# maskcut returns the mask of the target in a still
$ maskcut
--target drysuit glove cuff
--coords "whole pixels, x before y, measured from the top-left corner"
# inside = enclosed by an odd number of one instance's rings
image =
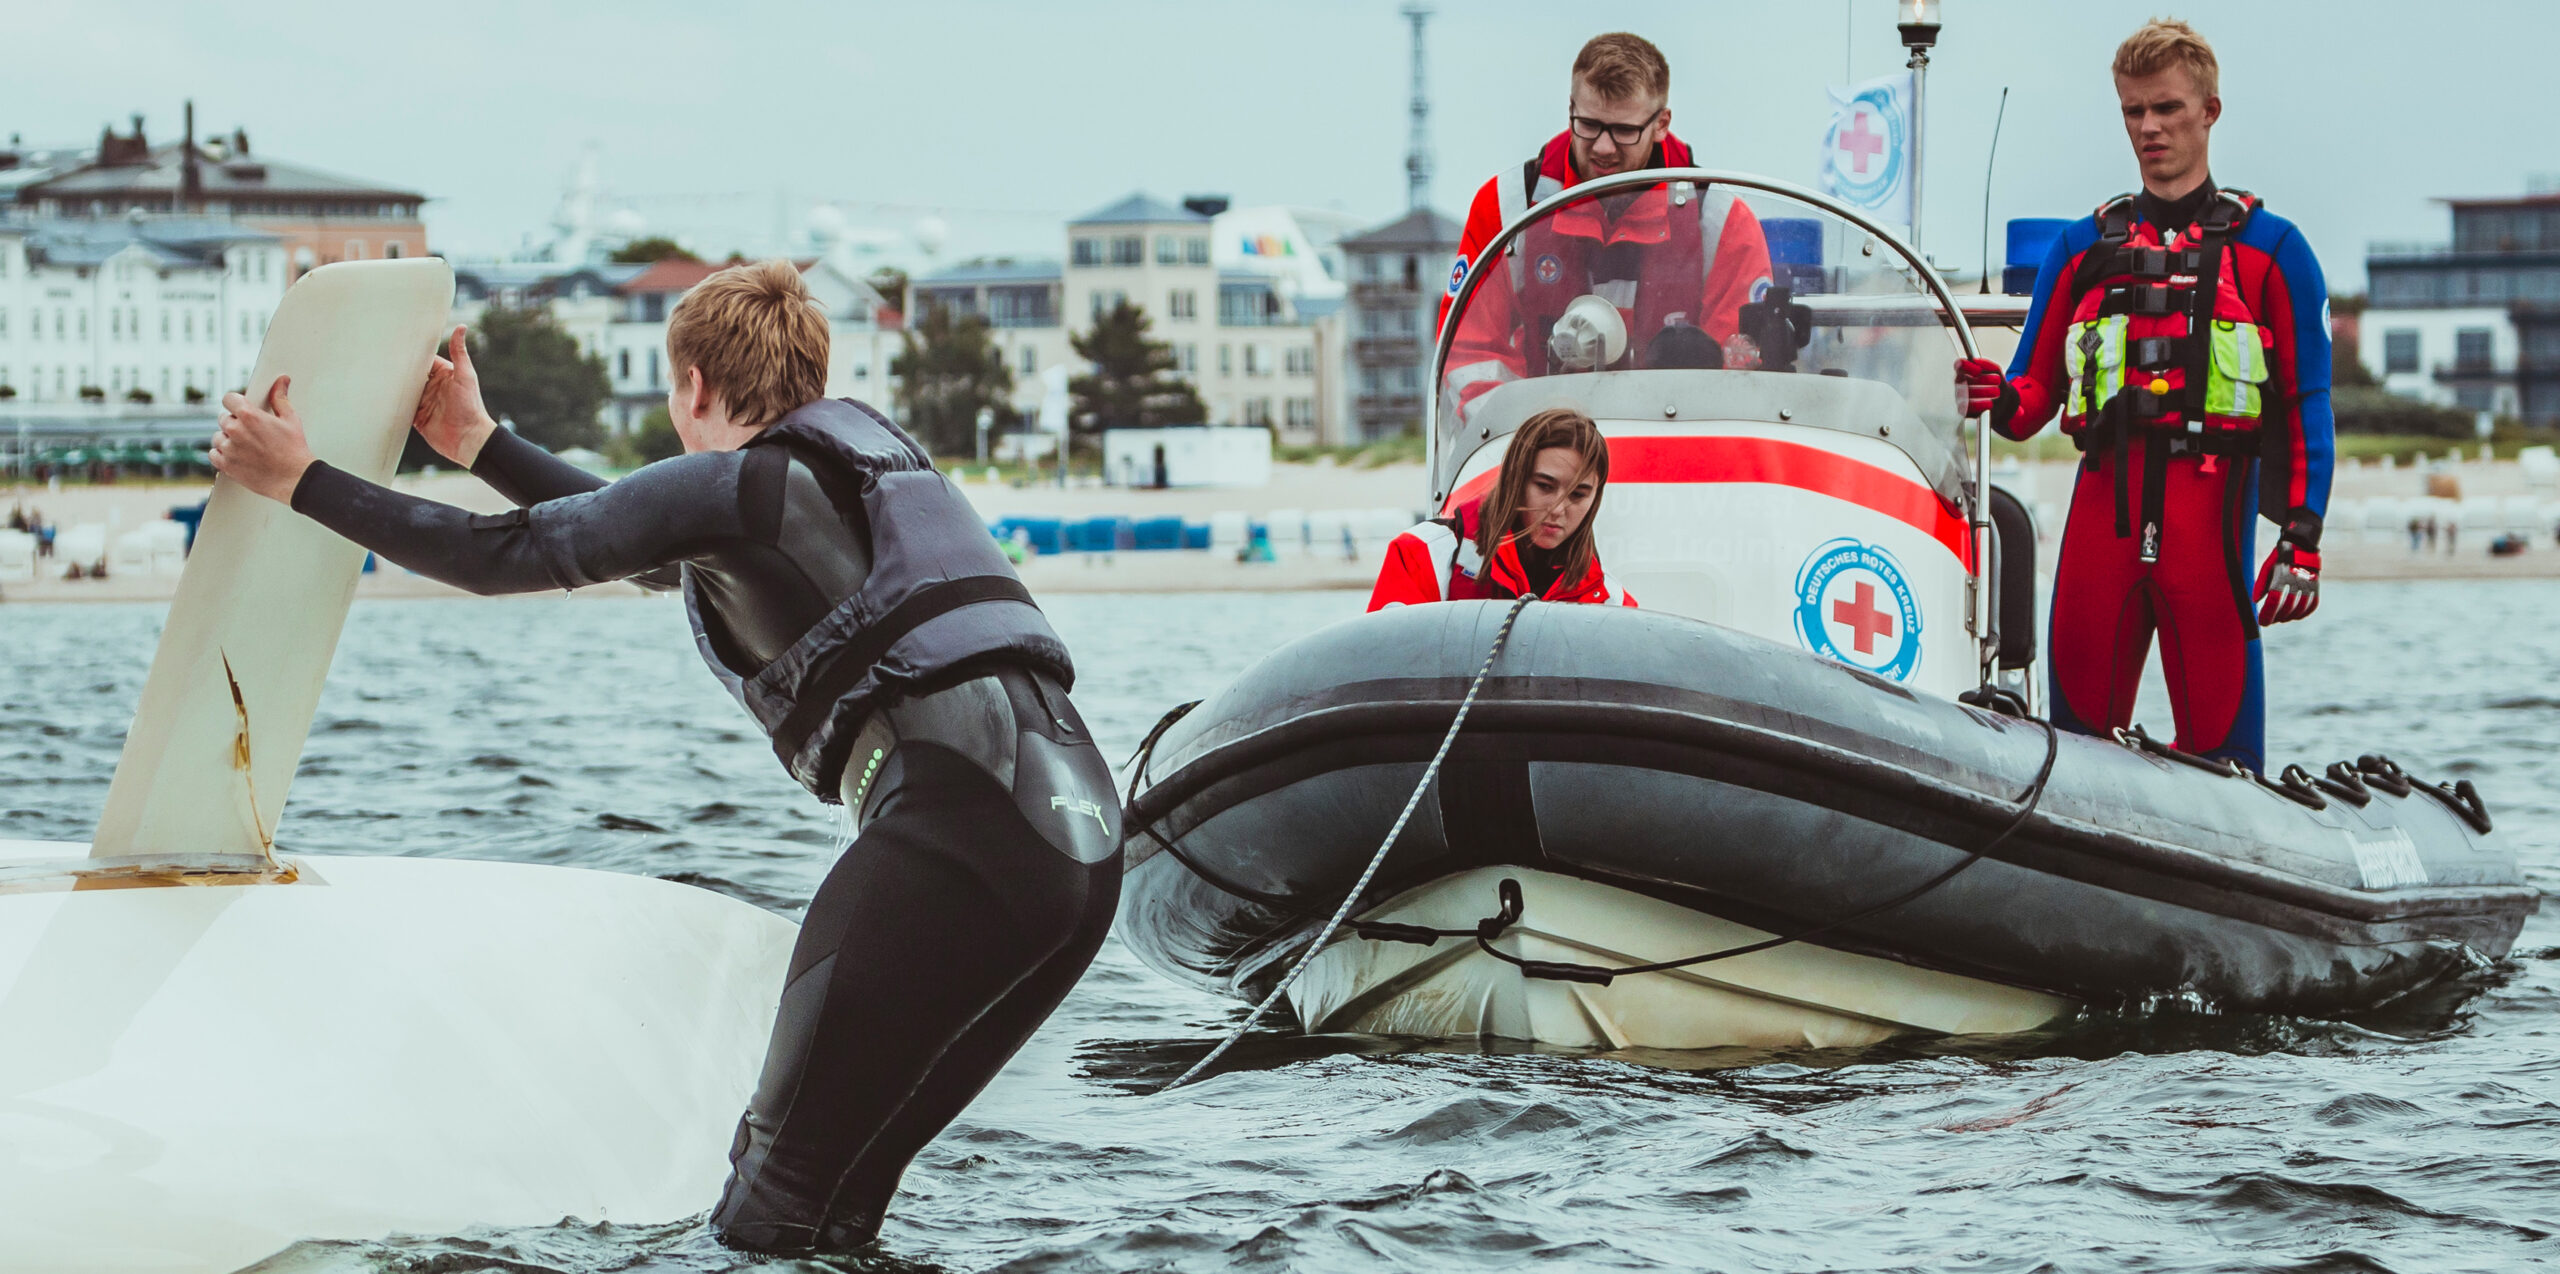
[[[2324,527],[2322,518],[2308,509],[2296,508],[2284,519],[2280,533],[2281,543],[2312,554],[2315,560]]]

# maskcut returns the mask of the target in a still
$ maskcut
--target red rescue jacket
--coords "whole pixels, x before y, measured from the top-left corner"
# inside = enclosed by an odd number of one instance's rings
[[[1764,233],[1749,207],[1725,191],[1683,184],[1646,188],[1612,211],[1596,200],[1568,207],[1524,232],[1497,264],[1510,272],[1480,284],[1468,303],[1442,389],[1463,403],[1505,381],[1547,374],[1547,334],[1573,298],[1597,294],[1617,306],[1629,332],[1624,366],[1641,366],[1650,342],[1667,326],[1691,326],[1720,345],[1736,333],[1741,306],[1764,296],[1773,277]],[[1559,133],[1532,163],[1485,182],[1472,203],[1440,313],[1443,325],[1465,274],[1503,227],[1539,201],[1581,183],[1571,167],[1570,133]],[[1694,159],[1687,143],[1666,134],[1649,167],[1688,167]]]
[[[1528,580],[1513,539],[1502,540],[1489,567],[1475,545],[1482,501],[1480,497],[1459,507],[1453,515],[1423,522],[1393,540],[1367,609],[1374,611],[1393,605],[1420,604],[1447,600],[1514,599],[1527,590]],[[1637,606],[1635,599],[1611,582],[1596,557],[1579,580],[1560,577],[1542,596],[1544,601]]]

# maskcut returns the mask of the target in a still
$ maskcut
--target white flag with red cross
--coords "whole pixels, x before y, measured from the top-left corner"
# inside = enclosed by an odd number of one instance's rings
[[[1821,190],[1891,225],[1908,226],[1911,221],[1911,180],[1916,129],[1910,107],[1913,94],[1912,74],[1906,70],[1847,87],[1828,88],[1833,113],[1823,143]]]

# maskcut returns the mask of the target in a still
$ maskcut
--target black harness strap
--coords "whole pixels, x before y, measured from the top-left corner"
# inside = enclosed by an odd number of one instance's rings
[[[796,758],[807,737],[833,713],[841,696],[859,683],[899,640],[931,620],[967,606],[992,601],[1012,601],[1037,607],[1031,595],[1017,578],[989,575],[947,581],[917,590],[811,669],[799,689],[794,708],[772,734],[775,751],[787,764]]]

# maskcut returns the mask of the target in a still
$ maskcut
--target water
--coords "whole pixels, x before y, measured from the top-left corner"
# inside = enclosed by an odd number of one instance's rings
[[[1165,983],[1114,944],[1034,1044],[912,1170],[878,1252],[839,1265],[880,1270],[1360,1269],[2505,1270],[2560,1260],[2559,918],[2532,919],[2512,960],[2468,986],[2358,1022],[2183,1017],[2083,1020],[2024,1037],[1907,1042],[1854,1052],[1634,1057],[1435,1051],[1264,1032],[1236,1051],[1237,1068],[1167,1098],[1141,1096],[1205,1049],[1243,1010]],[[827,866],[831,825],[695,660],[677,607],[652,601],[366,603],[351,617],[279,838],[292,850],[502,858],[657,874],[796,913]],[[2270,633],[2273,756],[2316,763],[2382,749],[2425,778],[2472,777],[2540,887],[2560,888],[2560,783],[2548,766],[2560,728],[2560,590],[2544,583],[2446,582],[2334,586],[2314,621]],[[0,607],[0,837],[82,840],[95,820],[158,630],[157,607]],[[1277,643],[1357,611],[1356,594],[1047,598],[1084,671],[1077,698],[1117,761],[1169,704],[1205,694]],[[329,1271],[816,1270],[828,1265],[754,1262],[711,1245],[697,1221],[639,1228],[566,1222],[558,1227],[300,1246],[268,1268]],[[2167,730],[2156,687],[2141,716]]]

